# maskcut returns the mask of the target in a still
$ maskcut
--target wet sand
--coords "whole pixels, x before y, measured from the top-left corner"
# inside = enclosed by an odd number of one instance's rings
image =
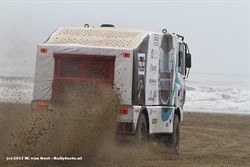
[[[74,114],[68,113],[64,115],[56,113],[51,114],[42,111],[36,112],[30,110],[30,105],[24,104],[0,103],[0,148],[1,166],[83,166],[120,166],[124,167],[135,166],[145,166],[150,167],[155,166],[159,167],[163,166],[208,167],[227,167],[250,166],[250,116],[240,115],[207,114],[203,113],[184,113],[184,120],[181,125],[181,134],[180,155],[172,155],[163,147],[155,143],[150,143],[148,148],[144,149],[137,148],[130,144],[121,146],[117,146],[113,139],[113,130],[114,126],[108,120],[113,117],[105,112],[101,117],[92,116],[95,114],[88,115],[88,121],[94,122],[91,128],[96,128],[95,133],[87,131],[81,131],[81,127],[87,125],[82,122],[77,113]],[[82,156],[82,161],[24,161],[5,161],[6,156]],[[84,136],[90,136],[86,139]]]

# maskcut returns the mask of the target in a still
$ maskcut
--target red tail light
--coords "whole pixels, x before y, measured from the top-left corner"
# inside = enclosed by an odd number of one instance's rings
[[[121,107],[121,114],[128,114],[128,107]]]
[[[37,101],[37,106],[40,107],[47,107],[48,106],[48,102],[42,101],[38,102]]]
[[[40,48],[40,52],[43,53],[47,53],[47,48]]]
[[[130,53],[124,52],[123,55],[123,57],[130,57]]]

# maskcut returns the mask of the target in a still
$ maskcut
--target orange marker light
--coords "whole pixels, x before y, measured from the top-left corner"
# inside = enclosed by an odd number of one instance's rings
[[[40,101],[42,102],[38,102],[37,105],[40,107],[47,107],[48,105],[48,103],[44,101]]]
[[[47,48],[40,48],[40,52],[43,53],[47,53]]]
[[[130,53],[124,52],[123,55],[123,57],[130,57]]]
[[[128,107],[121,107],[121,114],[128,114]]]

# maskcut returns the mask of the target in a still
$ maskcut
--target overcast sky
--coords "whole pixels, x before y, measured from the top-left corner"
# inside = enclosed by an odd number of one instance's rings
[[[98,26],[103,23],[113,23],[116,27],[145,29],[160,32],[165,28],[170,32],[174,32],[185,36],[185,40],[189,45],[193,57],[193,66],[192,71],[201,73],[238,74],[249,74],[249,1],[186,1],[181,1],[177,2],[171,1],[166,2],[160,1],[94,1],[85,2],[75,1],[56,1],[52,2],[46,1],[40,1],[36,2],[28,1],[21,2],[15,1],[1,1],[1,29],[0,76],[2,73],[15,72],[19,73],[22,71],[27,74],[34,74],[34,69],[37,44],[44,42],[53,31],[59,27],[67,26],[70,27],[80,27],[87,23],[91,26]]]

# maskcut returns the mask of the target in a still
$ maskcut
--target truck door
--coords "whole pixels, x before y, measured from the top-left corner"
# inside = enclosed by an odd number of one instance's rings
[[[184,80],[185,76],[185,45],[183,43],[179,43],[179,51],[177,57],[177,65],[178,73],[176,81],[176,83],[175,83],[177,88],[176,97],[176,104],[174,104],[178,107],[182,107],[184,103],[185,99],[185,84]]]

